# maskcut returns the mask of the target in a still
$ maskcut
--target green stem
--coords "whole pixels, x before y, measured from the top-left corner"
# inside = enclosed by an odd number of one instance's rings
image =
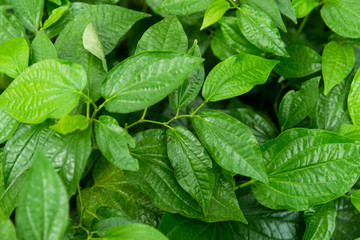
[[[191,116],[194,116],[208,101],[209,100],[205,100],[196,110],[191,113]]]
[[[235,187],[234,189],[235,191],[239,189],[247,186],[251,184],[252,184],[258,180],[253,179],[249,181]]]
[[[310,12],[302,21],[298,29],[297,30],[296,35],[296,39],[297,39],[304,28],[309,18],[310,14]]]
[[[80,208],[80,215],[79,226],[82,226],[83,217],[84,213],[84,206],[81,193],[80,186],[78,183],[77,188],[79,197],[80,205],[81,205]]]
[[[91,118],[94,119],[95,119],[95,118],[97,114],[105,105],[110,99],[105,100],[99,107],[96,107],[93,113]]]
[[[230,4],[234,7],[231,7],[231,9],[236,9],[241,10],[237,4],[231,0],[229,0]]]
[[[81,91],[80,93],[79,91],[80,95],[82,95],[87,101],[87,103],[91,103],[96,110],[97,108],[97,106],[92,99]]]

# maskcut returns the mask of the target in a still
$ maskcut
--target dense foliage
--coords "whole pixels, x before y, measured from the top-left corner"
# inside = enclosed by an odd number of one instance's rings
[[[360,191],[358,182],[360,175],[360,72],[356,73],[360,63],[360,0],[131,0],[88,0],[78,1],[58,0],[0,0],[0,239],[105,239],[178,240],[287,239],[352,240],[360,236]]]

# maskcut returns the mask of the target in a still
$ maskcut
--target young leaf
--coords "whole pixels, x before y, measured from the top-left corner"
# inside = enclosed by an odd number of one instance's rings
[[[356,125],[360,124],[360,94],[359,90],[360,86],[360,71],[358,71],[355,76],[351,84],[351,88],[348,97],[348,105],[350,116],[352,120],[352,122]]]
[[[14,38],[21,37],[25,39],[27,39],[27,35],[26,35],[25,31],[20,23],[15,17],[16,16],[10,15],[10,16],[6,14],[5,8],[0,8],[0,44],[1,44],[5,41]]]
[[[57,174],[49,161],[43,153],[40,150],[36,150],[33,156],[33,166],[23,189],[20,194],[19,198],[18,207],[16,211],[16,223],[19,239],[63,239],[67,227],[67,223],[69,215],[69,206],[67,194],[60,178]]]
[[[56,59],[58,58],[56,49],[52,42],[50,40],[46,35],[44,31],[44,30],[41,29],[31,44],[31,62],[34,63],[42,61],[48,59]]]
[[[230,9],[230,3],[225,0],[216,0],[215,2],[211,4],[209,8],[207,9],[205,13],[203,22],[201,27],[200,30],[202,30],[215,23]]]
[[[101,236],[105,239],[112,240],[124,239],[141,240],[147,239],[148,240],[167,240],[167,238],[160,232],[156,229],[144,224],[134,223],[132,224],[127,224],[119,226],[112,228],[105,232],[103,236]]]
[[[181,86],[173,91],[169,96],[169,102],[171,106],[174,110],[181,110],[185,108],[189,104],[194,101],[200,91],[204,81],[205,77],[205,70],[203,64],[201,64],[195,68],[195,69],[188,77]],[[192,56],[201,57],[200,48],[195,41],[191,50],[187,53]]]
[[[193,118],[193,124],[200,140],[215,161],[223,168],[233,173],[248,176],[261,181],[267,183],[268,181],[260,149],[256,139],[247,127],[237,120],[224,113],[214,110],[204,110],[199,113],[198,117]]]
[[[163,16],[172,15],[189,15],[193,13],[203,11],[207,9],[215,0],[194,0],[190,1],[186,0],[146,0],[147,4],[157,13]]]
[[[306,16],[317,6],[318,6],[318,0],[293,0],[292,3],[293,9],[294,7],[295,13],[297,18],[302,18]]]
[[[297,24],[297,18],[295,12],[295,11],[292,5],[291,0],[274,0],[274,1],[278,7],[281,13],[286,16],[290,19],[296,24]]]
[[[202,95],[206,101],[217,101],[230,98],[244,94],[250,91],[255,85],[264,84],[267,80],[272,70],[280,61],[274,60],[270,60],[255,56],[246,54],[239,54],[230,57],[224,61],[215,66],[208,75],[203,86]]]
[[[359,169],[360,165],[359,156],[359,145],[355,144],[351,139],[329,132],[315,129],[290,129],[275,139],[265,144],[261,147],[265,161],[265,165],[269,180],[268,185],[256,181],[252,186],[252,192],[257,200],[264,206],[274,209],[286,209],[294,211],[300,211],[311,208],[315,205],[326,203],[341,196],[351,189],[359,177]]]
[[[43,13],[44,5],[44,0],[11,0],[11,4],[13,9],[14,9],[15,14],[24,27],[33,33],[37,33],[36,32],[39,28]]]
[[[89,120],[84,116],[82,115],[66,115],[60,119],[57,124],[50,126],[50,130],[51,129],[55,131],[64,135],[71,133],[77,130],[79,130],[83,131],[88,128],[89,124]]]
[[[101,92],[103,97],[107,100],[104,107],[110,112],[127,113],[143,109],[152,105],[160,101],[182,84],[184,80],[199,64],[203,62],[202,58],[177,53],[165,52],[145,52],[129,58],[119,64],[110,71],[102,85]]]
[[[327,0],[325,4],[321,10],[321,15],[326,25],[332,30],[336,33],[342,36],[349,38],[360,38],[360,16],[359,14],[360,10],[360,6],[357,1],[349,0]]]
[[[187,52],[188,44],[188,40],[181,23],[176,16],[169,16],[150,27],[143,35],[137,44],[136,53],[137,54],[148,51],[169,51],[183,53]]]
[[[69,4],[67,5],[61,6],[53,10],[51,14],[48,19],[44,22],[43,27],[43,29],[47,29],[48,28],[58,21],[64,14],[69,8],[70,6]]]
[[[304,216],[306,224],[306,230],[304,234],[303,239],[317,239],[330,240],[333,233],[335,229],[336,223],[337,211],[336,207],[336,203],[333,201],[328,203],[321,205],[316,206],[304,212]]]
[[[86,85],[86,71],[79,65],[71,62],[60,60],[46,60],[35,64],[26,69],[20,76],[16,78],[0,96],[0,107],[9,113],[12,117],[21,122],[30,123],[40,123],[49,118],[60,118],[69,113],[77,105],[80,98],[80,93]]]
[[[15,78],[21,73],[28,67],[29,51],[29,47],[26,41],[22,38],[15,38],[7,40],[0,45],[0,71],[12,78]]]
[[[108,70],[106,58],[103,49],[102,44],[94,25],[90,22],[85,29],[83,35],[83,44],[85,49],[98,58],[102,61],[104,70],[108,73]]]
[[[95,131],[97,143],[101,151],[109,162],[121,169],[136,171],[140,168],[137,160],[132,157],[128,149],[128,144],[131,148],[135,148],[135,143],[133,139],[124,129],[119,126],[118,122],[114,118],[109,116],[103,115],[95,122]]]
[[[169,139],[167,143],[167,150],[169,158],[174,170],[174,174],[181,187],[186,191],[200,204],[205,216],[207,216],[208,211],[212,194],[214,189],[215,179],[212,169],[212,161],[204,148],[199,141],[190,131],[182,127],[178,126],[167,130],[167,138]]]
[[[257,47],[265,52],[274,54],[280,56],[288,57],[289,55],[286,49],[286,45],[282,40],[279,32],[274,23],[268,15],[261,10],[257,10],[245,4],[241,4],[240,9],[236,13],[238,20],[238,24],[241,31],[248,40]]]
[[[1,109],[0,110],[0,143],[2,143],[4,142],[13,135],[20,123],[9,115],[7,112]]]
[[[293,127],[299,123],[308,116],[316,105],[319,95],[319,89],[320,77],[316,77],[303,83],[300,90],[296,92],[292,90],[287,93],[283,98],[280,104],[279,111],[279,115],[278,117],[280,125],[282,129],[287,129]]]
[[[321,70],[321,62],[322,60],[320,55],[312,49],[303,45],[296,45],[288,46],[287,50],[291,58],[276,58],[280,60],[280,63],[276,66],[275,71],[279,74],[286,78],[299,78],[307,76],[317,72]]]
[[[287,32],[286,28],[281,16],[280,11],[276,4],[274,0],[269,0],[265,1],[261,0],[241,0],[241,4],[246,4],[254,8],[255,9],[262,11],[268,15],[270,17],[277,27],[281,29],[282,31]]]
[[[326,45],[324,49],[322,57],[323,61],[322,70],[324,81],[324,92],[326,96],[332,88],[348,76],[355,64],[355,55],[352,46],[349,44],[342,44],[332,41]]]

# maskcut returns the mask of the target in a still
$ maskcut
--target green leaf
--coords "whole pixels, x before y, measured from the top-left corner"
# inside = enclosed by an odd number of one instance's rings
[[[35,64],[26,69],[20,76],[16,78],[0,96],[0,107],[9,113],[12,117],[21,122],[32,123],[40,123],[49,118],[60,118],[69,113],[77,105],[80,98],[80,93],[86,84],[86,74],[83,68],[79,65],[71,62],[60,60],[46,60]]]
[[[13,135],[19,125],[19,122],[11,117],[7,112],[1,109],[0,110],[0,143],[2,143],[4,142]]]
[[[256,112],[249,109],[243,108],[238,108],[234,109],[231,109],[224,112],[235,118],[241,122],[246,126],[247,126],[256,138],[260,146],[266,142],[269,141],[274,138],[278,135],[278,131],[273,123],[268,119],[262,115]]]
[[[186,0],[146,0],[147,4],[157,13],[163,16],[172,15],[189,15],[193,13],[203,11],[207,9],[215,0],[190,0],[192,1]]]
[[[340,126],[340,127],[336,132],[351,139],[355,141],[360,142],[360,125],[356,125],[347,124]]]
[[[140,169],[136,172],[126,172],[126,176],[130,182],[135,184],[144,192],[149,196],[154,204],[163,210],[173,213],[177,213],[190,218],[196,218],[208,222],[226,221],[229,220],[246,222],[237,202],[234,191],[234,180],[225,177],[220,167],[213,163],[213,168],[215,176],[215,186],[207,217],[204,217],[202,210],[195,200],[180,186],[176,179],[167,154],[167,143],[165,131],[160,129],[153,129],[136,134],[134,137],[136,144],[136,148],[132,150],[132,154],[139,160]]]
[[[233,173],[244,175],[267,183],[268,181],[260,149],[256,139],[249,129],[247,127],[237,120],[224,113],[214,110],[204,110],[199,113],[198,117],[193,118],[193,124],[200,140],[215,161],[223,168]]]
[[[294,7],[295,13],[297,18],[302,18],[308,15],[314,8],[318,6],[318,0],[293,0],[292,3],[293,9]]]
[[[332,41],[326,45],[324,49],[322,57],[323,61],[322,69],[324,81],[324,92],[326,96],[332,88],[340,82],[347,77],[352,70],[355,64],[355,55],[352,46],[349,44],[343,44],[339,43]]]
[[[309,115],[316,105],[319,95],[319,89],[320,77],[316,77],[303,83],[300,90],[296,92],[292,90],[287,93],[283,98],[280,104],[279,111],[279,115],[278,117],[280,125],[282,129],[287,129],[295,126],[303,120]]]
[[[136,53],[137,54],[148,51],[170,51],[182,53],[186,53],[188,46],[188,41],[186,33],[185,33],[182,25],[176,16],[170,16],[157,23],[153,25],[148,29],[145,32],[137,44]]]
[[[44,0],[11,0],[11,4],[16,16],[25,28],[32,32],[32,33],[36,33],[36,32],[39,28],[43,13],[44,5]]]
[[[102,44],[94,25],[90,22],[85,29],[83,35],[83,44],[85,49],[98,58],[102,61],[104,70],[108,72],[107,62],[106,59],[102,45]]]
[[[57,124],[50,126],[50,130],[51,129],[55,131],[64,135],[71,133],[77,130],[79,130],[83,131],[87,129],[89,125],[89,119],[82,115],[66,115],[60,119]]]
[[[326,204],[315,206],[315,207],[304,212],[304,216],[306,224],[306,230],[303,237],[304,240],[317,239],[330,240],[331,237],[335,229],[337,213],[336,205],[337,204],[333,201]]]
[[[321,10],[321,15],[326,25],[332,30],[336,33],[342,36],[349,38],[360,38],[360,6],[357,1],[349,0],[327,0]]]
[[[162,213],[162,211],[156,208],[148,197],[126,179],[122,170],[114,166],[104,159],[100,159],[94,168],[92,174],[94,181],[94,186],[86,188],[81,191],[82,198],[85,209],[83,221],[85,226],[90,226],[95,214],[100,207],[110,207],[118,210],[133,219],[155,227],[159,224]],[[79,210],[80,208],[79,197],[78,200],[77,205]]]
[[[230,3],[225,0],[217,0],[213,3],[212,3],[206,11],[205,13],[203,22],[201,27],[200,30],[202,30],[215,23],[230,9]]]
[[[211,40],[211,49],[214,55],[222,61],[231,56],[236,54],[236,50],[230,47],[229,44],[227,44],[222,30],[221,29],[217,29],[215,33],[215,34]]]
[[[136,159],[132,158],[128,149],[128,145],[133,148],[135,147],[135,143],[133,139],[124,129],[120,127],[118,123],[114,118],[109,116],[103,115],[95,122],[95,130],[97,143],[101,151],[109,162],[121,169],[136,171],[139,169],[139,165]]]
[[[224,41],[225,46],[223,46],[223,49],[226,45],[226,47],[230,47],[235,53],[230,55],[235,55],[236,52],[237,53],[246,53],[256,55],[260,55],[262,52],[247,40],[241,32],[237,23],[237,18],[235,17],[223,17],[219,22],[221,26],[221,29],[224,39],[220,41]],[[219,33],[217,31],[215,34]]]
[[[276,66],[275,71],[279,74],[286,78],[299,78],[307,76],[320,71],[322,66],[321,63],[322,60],[320,55],[312,49],[306,46],[297,44],[287,47],[287,50],[291,58],[276,58],[280,60],[280,63]]]
[[[60,0],[49,0],[49,2],[56,3],[54,4],[61,5],[62,3],[62,1]]]
[[[43,29],[42,31],[42,28],[36,36],[31,45],[31,62],[34,63],[42,61],[48,59],[56,59],[58,58],[56,49],[53,44],[50,40],[46,35]]]
[[[270,60],[255,56],[246,54],[237,54],[239,55],[232,56],[215,66],[208,75],[203,86],[202,95],[206,101],[217,101],[230,98],[244,94],[250,91],[255,85],[264,84],[267,80],[272,70],[280,61]]]
[[[263,11],[265,13],[270,17],[277,27],[284,31],[285,32],[287,32],[286,27],[282,19],[280,11],[274,0],[269,0],[265,1],[261,0],[241,0],[241,4],[246,4],[252,7],[257,10]]]
[[[182,84],[184,80],[203,60],[202,58],[176,53],[166,52],[145,52],[129,58],[119,64],[110,71],[102,85],[101,93],[106,100],[105,109],[111,112],[126,113],[132,112],[146,108],[160,101]]]
[[[180,186],[192,196],[200,205],[203,210],[205,216],[207,215],[215,183],[215,178],[212,170],[212,161],[204,148],[199,141],[190,131],[183,127],[179,126],[167,130],[167,150],[169,158],[174,170],[174,174]]]
[[[63,184],[60,178],[56,173],[50,162],[40,150],[36,150],[33,156],[33,166],[25,184],[19,196],[18,206],[16,212],[16,224],[19,236],[19,239],[62,239],[66,231],[69,214],[69,206],[67,194]]]
[[[15,38],[7,40],[0,45],[0,71],[12,78],[15,78],[21,73],[28,67],[29,53],[29,47],[26,41],[22,38]]]
[[[351,84],[351,88],[348,97],[348,105],[350,116],[352,120],[352,122],[356,125],[360,124],[360,94],[359,90],[360,84],[360,71],[358,71],[355,76]]]
[[[134,224],[128,224],[115,227],[110,229],[104,233],[103,238],[111,240],[124,239],[141,240],[145,239],[150,240],[167,240],[167,238],[160,232],[156,229],[144,224],[132,223]]]
[[[169,102],[171,106],[174,110],[181,110],[185,108],[189,104],[195,100],[199,93],[203,84],[205,77],[205,70],[203,64],[201,64],[195,68],[195,69],[188,77],[181,86],[173,91],[169,96]],[[197,41],[195,41],[193,46],[188,53],[188,54],[192,56],[201,57],[200,47],[197,45]]]
[[[286,45],[282,40],[279,32],[271,18],[262,11],[261,10],[257,10],[245,4],[241,4],[240,9],[236,13],[238,20],[238,24],[241,31],[246,38],[253,44],[258,48],[268,53],[271,53],[280,56],[288,57],[289,55],[286,49]]]
[[[360,190],[355,190],[357,191],[352,192],[350,198],[351,198],[351,202],[354,207],[360,212]]]
[[[25,31],[20,23],[16,18],[15,16],[11,15],[10,16],[6,14],[6,8],[1,8],[0,6],[0,44],[1,44],[5,41],[13,38],[22,37],[27,40],[27,37],[25,33]]]
[[[3,213],[0,212],[0,231],[2,238],[2,239],[7,240],[15,240],[17,239],[14,225],[13,224],[10,219],[6,218],[3,214]]]
[[[297,24],[297,19],[294,8],[293,8],[291,0],[274,0],[274,1],[278,7],[281,13],[286,16],[290,19],[296,24]]]
[[[326,203],[341,196],[351,189],[359,177],[359,145],[356,145],[352,140],[333,133],[321,130],[299,129],[289,129],[275,139],[263,145],[262,149],[269,181],[268,185],[256,181],[252,186],[252,192],[257,200],[264,206],[274,209],[286,209],[294,211],[300,211],[311,208],[315,205]]]
[[[47,29],[48,28],[58,21],[64,14],[68,9],[69,9],[70,5],[63,5],[65,6],[61,6],[53,10],[51,14],[48,19],[44,22],[43,27],[43,29]]]
[[[105,55],[114,50],[120,38],[131,28],[134,23],[143,18],[149,16],[148,14],[127,9],[122,7],[111,5],[103,5],[73,4],[69,11],[68,17],[72,20],[68,22],[64,28],[66,20],[57,22],[60,24],[54,27],[60,27],[62,30],[55,43],[59,56],[59,58],[75,62],[83,66],[87,70],[88,83],[85,92],[89,94],[92,99],[96,102],[100,97],[101,84],[106,76],[101,60],[90,53],[83,47],[83,33],[90,22],[93,24],[98,33]]]

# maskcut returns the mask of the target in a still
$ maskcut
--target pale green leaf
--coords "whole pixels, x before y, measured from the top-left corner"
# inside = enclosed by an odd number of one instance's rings
[[[138,163],[136,159],[132,158],[128,149],[128,144],[131,148],[135,147],[135,143],[131,136],[122,128],[121,128],[116,120],[112,117],[106,115],[102,115],[95,123],[95,127],[96,139],[98,145],[101,151],[108,161],[120,169],[131,170],[135,171],[139,169]]]
[[[46,60],[35,64],[26,69],[20,76],[16,78],[0,96],[0,107],[9,113],[12,117],[21,122],[32,123],[40,123],[49,118],[61,118],[75,108],[80,98],[80,93],[86,84],[86,71],[79,65],[71,62],[60,60]]]
[[[281,37],[279,32],[271,18],[262,11],[261,10],[257,10],[245,4],[241,4],[240,9],[236,13],[238,20],[238,24],[241,31],[248,41],[255,45],[258,48],[268,53],[271,53],[280,56],[288,57],[289,55],[286,49],[286,46]]]
[[[64,135],[71,133],[77,130],[85,131],[84,130],[88,128],[89,123],[89,119],[82,115],[66,115],[60,119],[57,123],[49,127],[53,130]]]
[[[225,0],[217,0],[209,6],[205,13],[202,25],[200,29],[201,30],[202,30],[215,23],[230,9],[230,3]]]
[[[286,78],[299,78],[307,76],[317,72],[321,70],[322,65],[321,64],[322,59],[319,54],[309,47],[302,45],[295,44],[286,48],[290,56],[289,58],[283,58],[285,57],[277,58],[281,62],[276,66],[275,71],[279,74]]]
[[[233,173],[248,176],[261,181],[267,183],[268,181],[260,149],[256,139],[249,129],[239,121],[224,113],[214,110],[204,110],[199,113],[198,117],[193,118],[193,123],[200,140],[215,161],[223,168]]]
[[[11,4],[16,16],[25,28],[34,33],[39,29],[40,24],[43,14],[44,4],[44,0],[11,0]]]
[[[152,105],[160,101],[182,84],[184,80],[199,64],[203,62],[202,58],[177,53],[167,52],[145,52],[128,58],[119,64],[110,71],[102,85],[101,93],[106,100],[105,107],[109,112],[128,113],[143,109]]]
[[[160,232],[156,229],[144,224],[132,223],[134,224],[127,224],[119,226],[112,228],[105,232],[103,236],[101,236],[105,239],[112,240],[124,239],[139,240],[145,240],[143,239],[152,240],[167,240],[167,238]]]
[[[270,60],[255,56],[246,54],[237,54],[239,55],[232,56],[215,66],[208,75],[205,81],[202,94],[206,101],[217,101],[230,98],[244,94],[250,91],[255,85],[264,84],[267,80],[272,70],[280,61],[274,60]]]
[[[69,9],[70,5],[63,5],[65,6],[61,6],[53,10],[51,14],[48,19],[44,22],[43,27],[43,29],[47,29],[48,28],[58,21],[64,14],[68,9]]]
[[[66,231],[69,214],[69,204],[67,194],[64,185],[47,158],[40,150],[36,150],[32,158],[34,163],[23,188],[19,196],[18,206],[16,212],[16,226],[18,231],[19,239],[51,239],[58,240],[62,239]]]
[[[352,122],[356,125],[360,124],[360,90],[359,92],[360,84],[360,71],[358,71],[355,76],[351,84],[351,88],[348,97],[348,105],[350,116],[352,120]]]
[[[4,240],[15,240],[17,239],[14,225],[13,225],[12,221],[4,216],[2,212],[0,212],[0,230],[1,238]]]
[[[13,135],[19,125],[19,122],[13,118],[5,111],[1,109],[0,110],[0,143],[2,143],[6,141],[7,139]]]
[[[212,169],[212,161],[204,148],[199,141],[190,131],[183,127],[179,126],[167,130],[167,150],[170,161],[173,168],[175,177],[182,188],[186,191],[200,204],[205,216],[208,214],[209,207],[215,183],[215,178]]]
[[[294,7],[295,13],[297,18],[302,18],[308,15],[314,8],[318,6],[318,0],[293,0],[292,3],[293,9]]]
[[[336,132],[351,139],[355,141],[360,142],[360,125],[357,125],[345,124],[341,126],[340,127]]]
[[[182,53],[186,53],[188,46],[188,40],[185,32],[182,25],[176,16],[169,16],[161,21],[153,25],[148,29],[145,32],[137,44],[136,53],[137,54],[148,51],[170,51]]]
[[[56,59],[58,58],[56,49],[52,42],[50,40],[46,35],[44,31],[45,30],[40,30],[31,44],[31,62],[34,63],[42,61],[48,59]]]
[[[0,71],[12,78],[15,78],[21,73],[28,67],[29,55],[29,47],[27,43],[24,39],[19,37],[20,38],[16,38],[7,40],[0,45]]]
[[[337,134],[321,130],[311,129],[289,129],[275,139],[261,146],[265,162],[265,165],[269,180],[269,184],[264,184],[256,181],[252,186],[252,192],[257,200],[264,206],[274,209],[286,209],[294,211],[300,211],[308,209],[316,205],[326,203],[341,196],[351,189],[359,177],[359,166],[360,168],[359,154],[360,146],[356,144],[350,139]]]
[[[189,15],[193,13],[203,11],[207,9],[215,0],[146,0],[147,4],[157,13],[163,16],[172,15]]]

